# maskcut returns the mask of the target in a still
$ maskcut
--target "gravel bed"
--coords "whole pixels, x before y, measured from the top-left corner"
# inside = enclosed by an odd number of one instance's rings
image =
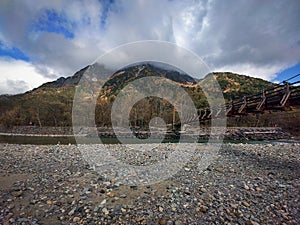
[[[194,224],[253,224],[300,224],[299,200],[300,182],[300,143],[275,143],[273,144],[223,144],[218,153],[219,157],[204,171],[199,171],[197,164],[199,160],[199,155],[195,155],[176,175],[158,183],[144,186],[128,186],[113,179],[109,179],[99,174],[85,161],[76,145],[26,145],[0,144],[0,224],[147,224],[173,225]],[[114,156],[134,165],[147,165],[163,159],[169,154],[171,144],[163,144],[148,151],[135,151],[125,150],[119,145],[108,145]]]

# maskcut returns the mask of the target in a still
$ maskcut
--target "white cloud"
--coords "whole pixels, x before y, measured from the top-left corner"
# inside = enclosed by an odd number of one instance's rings
[[[7,59],[8,58],[0,58],[0,94],[12,94],[21,93],[32,89],[37,87],[46,82],[50,81],[50,79],[45,78],[43,75],[38,73],[33,65],[24,61]]]
[[[239,64],[227,66],[222,67],[213,69],[213,71],[218,72],[230,72],[237,73],[263,79],[267,80],[271,80],[275,78],[276,77],[276,73],[281,69],[283,65],[266,65],[259,67],[253,64],[249,64],[243,63],[244,64]]]
[[[295,64],[300,61],[300,30],[296,27],[300,27],[300,5],[298,1],[265,1],[263,2],[255,0],[249,1],[232,1],[209,1],[204,10],[196,11],[189,15],[193,18],[187,21],[196,21],[192,27],[189,22],[187,27],[184,31],[184,45],[188,47],[204,58],[209,65],[219,71],[223,69],[240,73],[245,73],[250,75],[267,79],[273,78],[277,72]],[[182,26],[179,23],[178,30]],[[179,18],[179,21],[185,20]]]

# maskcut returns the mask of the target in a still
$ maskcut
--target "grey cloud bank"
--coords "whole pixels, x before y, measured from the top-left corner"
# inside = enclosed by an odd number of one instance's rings
[[[29,56],[32,64],[38,73],[48,79],[55,79],[60,76],[68,76],[97,59],[100,55],[121,44],[137,41],[148,40],[155,40],[168,41],[184,47],[196,53],[208,64],[212,71],[230,71],[245,74],[270,80],[276,77],[276,73],[300,62],[300,4],[298,0],[274,1],[245,0],[237,1],[230,0],[226,1],[211,0],[205,1],[176,1],[159,0],[145,1],[118,1],[111,3],[96,0],[84,1],[25,1],[1,1],[0,6],[0,41],[9,46],[15,46]],[[32,29],[33,24],[38,24],[48,19],[48,24],[39,24],[39,28],[48,25],[48,30]],[[64,19],[56,20],[46,15],[47,10],[55,13]],[[53,32],[53,27],[60,27],[60,32]],[[67,32],[71,33],[73,37],[67,37]],[[26,80],[27,74],[21,78]]]

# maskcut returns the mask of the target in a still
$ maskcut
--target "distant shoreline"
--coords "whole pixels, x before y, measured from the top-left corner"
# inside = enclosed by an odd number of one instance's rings
[[[223,139],[228,140],[245,141],[250,140],[256,141],[279,140],[286,140],[295,139],[293,136],[279,127],[227,127]],[[14,126],[16,127],[8,128],[0,127],[0,137],[5,138],[6,137],[24,137],[31,138],[29,137],[44,138],[66,138],[73,139],[75,138],[72,127],[48,127],[26,126]],[[211,132],[210,128],[201,128],[201,130],[194,133],[193,132],[185,133],[167,132],[165,139],[179,139],[181,135],[181,137],[185,137],[190,138],[197,140],[207,140],[210,138],[214,138],[219,139],[219,136],[214,136],[213,132]],[[76,135],[76,137],[89,137],[94,138],[98,137],[103,138],[116,138],[115,134],[112,128],[106,128],[98,127],[98,135],[90,131],[92,130],[85,127],[80,134]],[[150,134],[146,131],[137,131],[133,132],[122,132],[122,137],[127,138],[134,138],[135,136],[141,138],[146,138]],[[152,134],[152,138],[161,137],[162,133],[158,130]],[[4,143],[2,142],[4,141],[0,138],[0,142]]]

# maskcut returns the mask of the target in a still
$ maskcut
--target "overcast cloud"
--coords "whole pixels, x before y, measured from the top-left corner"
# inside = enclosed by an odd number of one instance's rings
[[[207,0],[202,1],[192,0],[183,1],[177,0],[154,0],[134,1],[120,0],[115,2],[92,0],[83,1],[55,0],[50,1],[30,0],[15,1],[5,0],[0,2],[0,41],[8,48],[17,47],[29,57],[30,61],[23,64],[17,63],[19,67],[32,68],[34,72],[12,73],[13,69],[16,65],[16,60],[0,59],[0,63],[5,62],[5,67],[1,68],[0,93],[15,93],[20,92],[49,80],[53,80],[61,76],[69,76],[78,70],[94,61],[100,55],[116,46],[130,42],[145,40],[159,40],[172,42],[187,48],[200,56],[212,71],[230,71],[262,78],[269,80],[275,78],[277,73],[300,62],[300,4],[298,0],[272,0],[268,1],[254,0]],[[53,15],[60,18],[53,20]],[[33,79],[38,77],[43,79]]]

